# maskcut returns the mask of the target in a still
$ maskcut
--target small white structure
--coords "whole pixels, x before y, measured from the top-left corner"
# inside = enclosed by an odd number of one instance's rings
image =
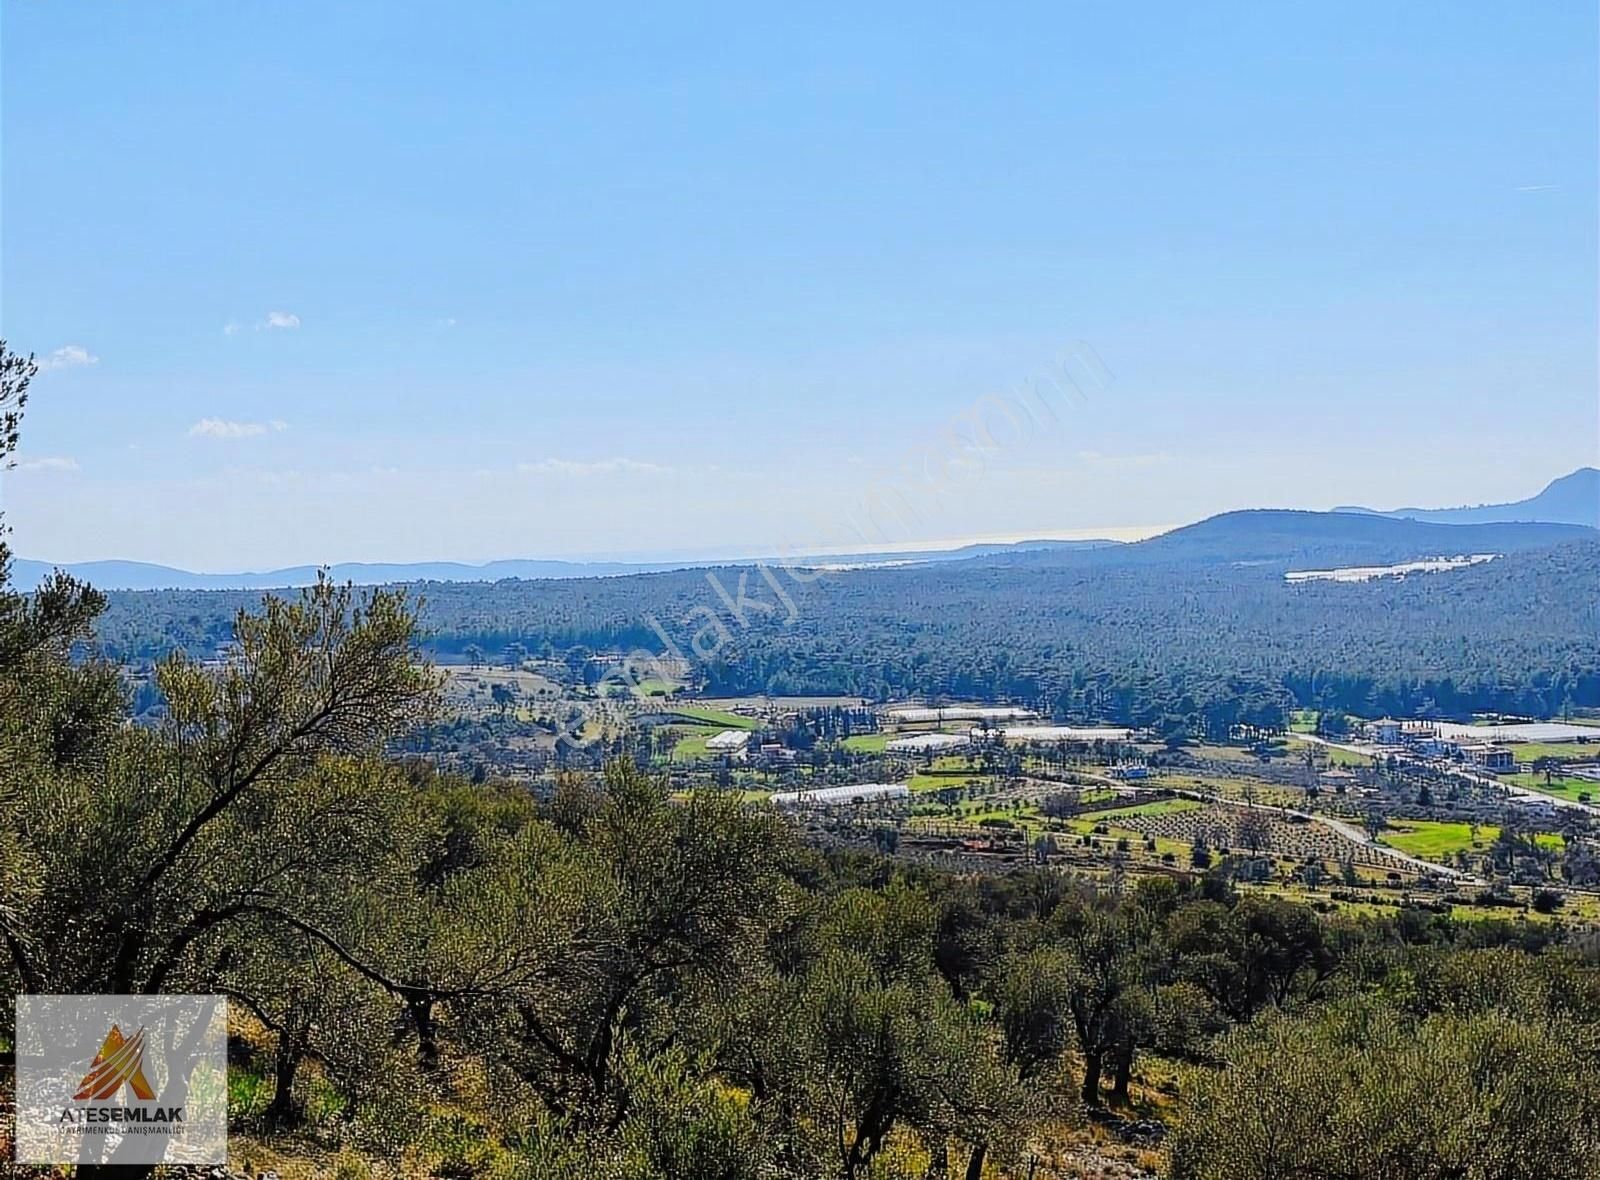
[[[1127,728],[1115,727],[1081,727],[1057,725],[1024,725],[1003,727],[999,732],[1006,742],[1105,741],[1126,741],[1131,737],[1133,730]],[[971,731],[974,738],[983,737],[986,731],[979,727]]]
[[[1369,723],[1366,727],[1366,734],[1369,739],[1379,744],[1386,745],[1397,745],[1401,743],[1404,727],[1400,721],[1390,718],[1384,718]]]
[[[779,807],[815,806],[819,807],[846,806],[858,803],[908,798],[910,794],[909,788],[902,784],[860,784],[856,785],[828,787],[792,792],[773,793],[770,797],[770,802]]]
[[[885,752],[913,754],[961,748],[970,745],[970,739],[963,735],[932,732],[891,739],[885,743]]]
[[[1010,706],[981,706],[959,705],[941,707],[911,706],[896,706],[886,710],[887,716],[904,723],[917,723],[951,721],[996,721],[1019,720],[1037,717],[1036,712],[1025,708]]]
[[[739,730],[725,730],[706,739],[705,744],[707,750],[716,753],[734,753],[743,751],[749,740],[750,736],[749,731]]]

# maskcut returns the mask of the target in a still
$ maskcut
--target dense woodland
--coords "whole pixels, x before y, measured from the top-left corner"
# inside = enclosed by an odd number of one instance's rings
[[[710,790],[676,801],[630,762],[613,763],[602,778],[567,777],[542,801],[521,788],[476,785],[382,759],[381,746],[428,708],[432,680],[410,657],[413,617],[399,595],[356,597],[327,584],[238,620],[238,649],[225,669],[174,656],[158,672],[171,710],[159,728],[126,727],[116,669],[66,658],[99,607],[94,592],[58,581],[33,600],[0,596],[0,978],[13,992],[225,992],[237,1007],[235,1132],[334,1154],[347,1176],[381,1165],[409,1175],[667,1178],[1021,1176],[1092,1111],[1158,1093],[1172,1106],[1166,1147],[1147,1154],[1173,1177],[1586,1177],[1600,1167],[1600,977],[1593,942],[1556,924],[1460,923],[1418,909],[1389,920],[1328,918],[1294,902],[1237,894],[1225,874],[1158,876],[1111,887],[1044,870],[975,879],[804,846],[772,813]]]
[[[1362,714],[1466,716],[1484,710],[1545,717],[1600,705],[1600,541],[1587,539],[1510,552],[1493,562],[1451,572],[1357,584],[1322,581],[1289,586],[1281,576],[1292,560],[1283,556],[1250,564],[1212,560],[1191,538],[1159,562],[1143,550],[1058,553],[829,574],[811,582],[773,571],[793,609],[754,570],[733,568],[598,579],[419,586],[423,648],[449,660],[476,648],[493,658],[510,645],[581,664],[591,654],[666,649],[651,620],[695,667],[696,686],[711,694],[853,694],[873,699],[918,696],[1014,701],[1062,719],[1099,719],[1142,725],[1175,724],[1219,736],[1237,721],[1277,726],[1292,707],[1320,708]],[[234,611],[260,601],[249,592],[168,591],[112,594],[99,637],[111,659],[140,662],[176,647],[207,655],[229,638]],[[1348,559],[1370,551],[1312,545],[1297,539],[1299,561]],[[732,601],[759,600],[736,618],[707,577],[715,577]]]

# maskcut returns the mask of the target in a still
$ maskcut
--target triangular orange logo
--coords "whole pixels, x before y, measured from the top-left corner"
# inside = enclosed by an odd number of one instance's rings
[[[110,1097],[125,1083],[138,1099],[148,1101],[156,1097],[142,1069],[144,1031],[142,1027],[132,1038],[125,1038],[114,1023],[73,1100],[103,1100]]]

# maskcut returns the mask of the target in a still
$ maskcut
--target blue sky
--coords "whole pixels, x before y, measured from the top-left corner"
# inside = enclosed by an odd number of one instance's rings
[[[1506,3],[908,6],[546,8],[523,4],[16,3],[4,7],[1,323],[9,342],[47,358],[3,504],[18,553],[60,561],[120,556],[218,570],[312,561],[731,553],[1148,529],[1235,507],[1432,504],[1518,498],[1596,456],[1596,20],[1592,5]],[[1092,354],[1098,374],[1057,421],[998,432],[979,453],[953,446],[971,409]]]

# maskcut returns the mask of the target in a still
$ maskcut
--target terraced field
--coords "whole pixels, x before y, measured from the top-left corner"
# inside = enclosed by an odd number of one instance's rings
[[[1331,863],[1350,860],[1359,866],[1386,872],[1415,873],[1415,869],[1398,856],[1382,848],[1349,839],[1329,827],[1310,822],[1294,822],[1274,813],[1258,812],[1265,818],[1265,852],[1279,858],[1300,861],[1311,859]],[[1239,823],[1250,809],[1215,803],[1127,816],[1118,823],[1143,834],[1178,843],[1187,849],[1200,834],[1212,845],[1238,846]]]

